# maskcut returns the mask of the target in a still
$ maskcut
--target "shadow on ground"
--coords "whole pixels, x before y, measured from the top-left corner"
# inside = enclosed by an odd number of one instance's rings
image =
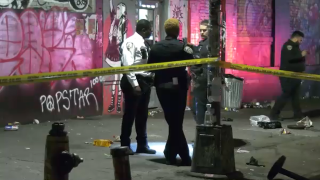
[[[315,109],[313,110],[307,111],[303,113],[304,115],[310,117],[311,118],[320,117],[320,109]]]

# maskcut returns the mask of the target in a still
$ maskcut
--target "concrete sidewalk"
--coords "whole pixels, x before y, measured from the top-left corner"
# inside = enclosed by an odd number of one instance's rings
[[[264,109],[244,109],[237,112],[223,112],[223,116],[233,118],[234,122],[223,122],[232,124],[234,136],[236,144],[235,151],[237,169],[243,173],[247,179],[258,180],[264,180],[271,166],[281,155],[285,155],[287,159],[285,166],[287,169],[314,180],[320,180],[320,145],[319,141],[320,131],[320,119],[313,117],[311,119],[314,123],[315,127],[311,130],[294,130],[290,135],[280,135],[279,130],[266,130],[259,128],[250,126],[249,120],[249,116],[254,115],[268,114],[268,110]],[[99,147],[95,147],[84,142],[92,142],[95,138],[112,139],[113,135],[119,135],[121,116],[102,116],[100,117],[94,117],[81,120],[65,120],[66,127],[69,132],[71,152],[75,152],[85,159],[85,162],[71,172],[70,176],[70,180],[91,180],[114,179],[112,160],[109,154],[109,148]],[[38,125],[33,124],[20,126],[19,131],[13,132],[8,132],[0,131],[0,161],[1,165],[0,172],[0,180],[43,180],[43,169],[45,138],[51,127],[51,122],[45,122]],[[185,175],[185,172],[190,170],[190,167],[181,167],[169,166],[159,163],[163,157],[162,153],[167,135],[167,125],[164,120],[162,114],[158,113],[153,117],[149,117],[148,127],[148,131],[150,146],[158,151],[158,155],[146,156],[138,155],[130,156],[131,168],[133,180],[189,180],[197,179]],[[187,139],[190,141],[194,139],[195,129],[195,124],[192,118],[190,111],[187,111],[184,126]],[[258,160],[260,164],[267,166],[265,167],[248,166],[246,164],[252,156]],[[237,153],[238,148],[249,151],[249,153]],[[294,123],[293,121],[284,121],[283,125]],[[290,179],[279,175],[277,179]],[[133,133],[132,139],[135,139],[135,133]]]

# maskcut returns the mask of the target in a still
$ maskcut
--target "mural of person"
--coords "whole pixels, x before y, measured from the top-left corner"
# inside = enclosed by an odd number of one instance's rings
[[[111,67],[120,67],[121,65],[121,50],[120,48],[124,40],[126,39],[127,35],[127,9],[126,5],[122,2],[118,4],[116,8],[115,8],[113,4],[113,0],[110,0],[110,13],[111,23],[109,32],[109,36],[108,40],[109,40],[108,46],[105,53],[105,60],[107,64]],[[122,76],[122,74],[116,74],[118,75],[114,75],[114,80],[111,89],[112,93],[111,100],[110,104],[108,108],[108,112],[112,112],[116,109],[119,114],[121,112],[121,108],[122,92],[120,87],[119,82]],[[116,86],[117,88],[117,94],[116,91]]]

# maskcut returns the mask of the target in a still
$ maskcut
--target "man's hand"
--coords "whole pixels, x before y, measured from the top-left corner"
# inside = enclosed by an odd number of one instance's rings
[[[308,53],[308,51],[305,50],[301,52],[301,54],[304,58]]]

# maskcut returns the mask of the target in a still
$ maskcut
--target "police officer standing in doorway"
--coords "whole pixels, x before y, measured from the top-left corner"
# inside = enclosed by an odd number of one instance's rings
[[[282,94],[277,100],[271,111],[270,120],[282,120],[279,115],[282,110],[286,104],[288,100],[291,100],[294,113],[294,119],[299,120],[303,118],[303,113],[302,113],[299,100],[301,80],[299,79],[288,78],[280,77],[280,82],[282,90]],[[281,52],[281,63],[280,70],[283,70],[297,72],[305,72],[305,57],[307,54],[307,50],[301,51],[299,47],[304,37],[303,33],[299,31],[294,31],[291,36],[291,37],[283,46]]]
[[[191,160],[188,145],[183,130],[183,122],[186,105],[188,88],[189,86],[189,76],[186,70],[186,67],[177,67],[179,68],[174,68],[159,70],[155,71],[154,84],[156,88],[156,92],[160,103],[164,112],[165,119],[169,126],[169,133],[164,152],[168,165],[177,165],[176,158],[178,154],[182,160],[180,165],[185,166],[191,166]],[[160,63],[183,60],[193,59],[193,52],[191,47],[177,39],[179,34],[179,20],[172,18],[165,21],[164,27],[167,35],[165,39],[152,46],[149,57],[148,63]]]
[[[142,72],[131,72],[123,75],[120,83],[124,97],[125,102],[124,105],[125,106],[124,111],[122,122],[121,133],[121,146],[128,146],[130,149],[129,155],[133,155],[134,154],[130,146],[130,138],[134,121],[135,121],[135,127],[137,135],[137,148],[136,153],[141,153],[154,154],[157,152],[148,147],[146,130],[147,126],[148,110],[148,106],[150,98],[151,88],[153,81],[151,72]],[[145,39],[150,37],[152,30],[151,23],[144,19],[137,22],[136,28],[136,32],[130,37],[125,40],[122,45],[122,65],[125,66],[137,65],[142,64],[146,64],[148,59],[147,47],[145,45]]]

